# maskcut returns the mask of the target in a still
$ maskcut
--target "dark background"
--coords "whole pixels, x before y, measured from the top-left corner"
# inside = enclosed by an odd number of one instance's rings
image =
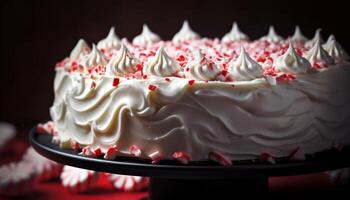
[[[1,36],[0,85],[0,119],[14,123],[19,126],[30,126],[38,122],[49,119],[49,108],[53,101],[53,90],[54,64],[68,55],[80,37],[91,43],[96,43],[101,39],[105,37],[111,26],[115,26],[119,37],[126,37],[130,40],[136,35],[140,33],[143,23],[147,23],[153,31],[157,33],[164,39],[170,39],[179,29],[183,20],[188,19],[193,29],[203,36],[212,37],[221,37],[230,30],[233,21],[237,21],[241,29],[253,39],[266,34],[269,25],[273,24],[280,35],[287,36],[293,33],[295,24],[299,24],[304,32],[309,38],[313,36],[315,29],[321,27],[325,40],[330,33],[334,33],[337,39],[345,49],[350,50],[350,35],[347,29],[349,17],[349,8],[346,4],[339,1],[327,1],[327,3],[303,0],[283,1],[220,1],[216,0],[208,1],[184,1],[180,0],[172,1],[77,1],[1,1]]]

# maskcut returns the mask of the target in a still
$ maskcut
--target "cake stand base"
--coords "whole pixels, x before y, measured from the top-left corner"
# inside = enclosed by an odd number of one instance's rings
[[[86,169],[117,174],[132,175],[150,177],[149,200],[156,200],[163,199],[167,200],[176,199],[187,199],[190,195],[198,199],[224,199],[237,195],[246,197],[269,193],[268,182],[268,177],[295,175],[318,172],[348,167],[350,166],[350,150],[349,146],[340,151],[336,150],[331,150],[309,156],[303,161],[291,161],[288,159],[277,160],[276,164],[261,163],[257,161],[239,162],[227,167],[221,166],[214,162],[209,161],[191,162],[187,165],[182,165],[174,161],[162,161],[156,165],[140,159],[118,157],[117,160],[106,160],[101,157],[95,158],[82,156],[72,150],[64,149],[60,149],[58,145],[52,143],[52,136],[47,134],[42,134],[36,133],[34,127],[30,133],[30,141],[35,150],[42,155],[50,159],[60,163]]]

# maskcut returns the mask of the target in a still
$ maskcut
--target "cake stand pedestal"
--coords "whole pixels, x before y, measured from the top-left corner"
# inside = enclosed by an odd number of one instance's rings
[[[227,167],[220,166],[213,162],[209,161],[192,162],[188,165],[182,165],[174,161],[162,161],[156,165],[134,158],[117,158],[117,160],[106,160],[102,158],[94,158],[81,156],[76,152],[72,150],[60,149],[57,144],[51,142],[53,136],[46,134],[37,134],[33,128],[30,134],[30,140],[33,147],[37,151],[42,155],[50,159],[63,164],[98,171],[119,174],[142,176],[150,177],[149,200],[168,199],[183,199],[189,196],[193,196],[197,199],[220,199],[234,195],[253,196],[259,194],[268,193],[268,177],[294,175],[325,171],[334,169],[343,168],[350,166],[350,147],[345,147],[342,151],[332,150],[310,156],[304,161],[290,161],[286,159],[277,160],[277,164],[260,163],[256,161],[246,161]]]

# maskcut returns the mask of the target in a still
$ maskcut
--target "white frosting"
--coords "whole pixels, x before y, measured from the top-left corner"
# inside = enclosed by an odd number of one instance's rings
[[[231,61],[229,64],[228,70],[233,80],[242,81],[247,81],[262,77],[263,75],[263,70],[261,65],[260,65],[255,61],[246,53],[242,45],[239,57],[234,61]]]
[[[334,63],[334,62],[333,58],[329,55],[327,51],[323,48],[320,40],[316,40],[313,47],[305,54],[305,58],[309,60],[309,61],[312,65],[320,63],[324,65],[330,65]]]
[[[295,29],[295,31],[292,37],[291,36],[291,41],[296,42],[304,42],[308,41],[308,38],[305,37],[301,31],[300,27],[298,26],[296,26]]]
[[[134,38],[132,42],[134,45],[145,46],[149,44],[151,44],[159,41],[162,39],[159,36],[151,31],[145,23],[143,26],[143,28],[142,33]]]
[[[218,67],[215,63],[211,62],[207,59],[203,55],[200,51],[201,50],[197,50],[194,54],[194,58],[192,61],[188,62],[186,67],[190,70],[185,72],[186,78],[197,80],[208,81],[215,79],[220,72]]]
[[[0,150],[2,150],[2,148],[6,146],[7,142],[14,138],[16,135],[16,129],[14,125],[10,123],[4,122],[0,122]]]
[[[287,83],[270,86],[258,79],[253,81],[235,82],[233,88],[231,83],[211,81],[207,83],[199,81],[194,85],[188,86],[188,80],[174,77],[168,82],[161,78],[137,80],[130,80],[122,79],[118,87],[112,87],[112,78],[104,77],[97,83],[95,95],[83,96],[90,88],[88,84],[82,86],[82,93],[70,93],[74,86],[72,76],[61,69],[57,70],[55,86],[56,101],[64,99],[62,118],[52,113],[52,117],[57,127],[61,141],[72,139],[84,145],[89,145],[93,148],[100,147],[104,153],[111,145],[116,145],[121,153],[129,154],[130,145],[138,145],[142,150],[142,155],[148,155],[159,150],[163,159],[172,159],[172,154],[179,150],[190,153],[192,160],[208,159],[208,152],[217,151],[231,160],[250,159],[255,158],[265,151],[275,157],[288,156],[302,144],[306,154],[317,152],[331,148],[335,142],[350,143],[350,112],[350,95],[349,91],[350,79],[350,66],[333,66],[317,73],[301,75],[296,79]],[[153,92],[147,89],[150,84],[157,86],[157,90]],[[87,82],[89,77],[82,79]]]
[[[25,187],[30,187],[31,181],[31,179],[34,183],[33,174],[34,176],[33,169],[24,162],[19,162],[17,163],[12,163],[0,166],[0,188],[6,188],[7,186],[11,186],[11,187],[7,189],[17,188],[17,190],[20,186]]]
[[[76,45],[73,49],[70,54],[70,58],[74,60],[76,60],[82,57],[83,56],[87,55],[91,50],[87,43],[86,43],[84,39],[80,39]]]
[[[178,72],[180,68],[178,63],[172,58],[168,56],[163,47],[160,47],[157,51],[155,57],[151,58],[143,69],[143,73],[147,75],[156,76],[163,76],[161,77],[171,76]]]
[[[297,74],[306,73],[310,72],[311,68],[311,65],[308,60],[298,55],[295,51],[291,43],[290,42],[288,50],[282,55],[274,60],[273,66],[274,66],[280,71],[286,73],[292,73]]]
[[[326,43],[323,45],[324,49],[328,52],[330,56],[334,59],[335,63],[341,63],[346,61],[349,60],[349,56],[348,54],[336,40],[334,36],[335,35],[331,35],[328,39]]]
[[[193,31],[190,26],[187,20],[186,19],[183,23],[182,27],[179,32],[175,34],[172,40],[173,42],[178,43],[191,40],[198,39],[200,38],[199,34]]]
[[[86,68],[90,68],[99,65],[105,65],[107,63],[106,59],[102,53],[98,50],[94,44],[93,43],[93,47],[91,52],[87,55],[86,55],[81,59],[80,64]]]
[[[279,36],[276,32],[273,26],[270,26],[269,29],[269,31],[267,35],[262,37],[261,36],[261,40],[265,40],[271,42],[278,42],[284,39],[282,38],[284,37]]]
[[[321,33],[322,29],[318,28],[320,29],[317,29],[313,38],[307,42],[305,44],[306,47],[309,48],[313,47],[317,40],[318,41],[322,44],[324,43],[324,41],[321,35]]]
[[[223,36],[222,41],[224,42],[228,42],[244,40],[249,40],[249,37],[245,34],[242,32],[240,30],[236,22],[234,22],[232,26],[232,27],[231,31]]]
[[[113,76],[121,76],[125,74],[132,73],[136,71],[136,66],[139,62],[130,52],[124,44],[122,44],[121,47],[116,56],[113,57],[109,62],[106,67],[106,73]]]
[[[119,38],[116,34],[115,32],[115,28],[113,27],[112,26],[109,32],[109,33],[106,38],[105,38],[99,42],[98,41],[97,48],[100,49],[108,49],[110,48],[119,49],[121,45],[121,42]]]

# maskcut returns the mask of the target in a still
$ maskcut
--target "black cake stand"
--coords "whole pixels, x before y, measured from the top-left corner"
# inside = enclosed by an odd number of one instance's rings
[[[268,177],[295,175],[331,170],[350,166],[350,148],[348,147],[342,149],[341,151],[333,150],[308,156],[305,161],[291,161],[288,159],[279,159],[276,164],[262,163],[256,160],[236,162],[233,166],[228,167],[220,166],[213,162],[209,161],[192,162],[188,165],[182,165],[174,161],[162,161],[158,164],[151,164],[148,162],[133,158],[119,158],[116,160],[106,160],[102,158],[95,158],[80,156],[77,152],[70,150],[60,149],[57,144],[51,142],[53,136],[46,134],[37,134],[33,128],[30,134],[30,141],[35,150],[45,157],[63,164],[98,171],[118,174],[144,176],[150,177],[149,200],[168,199],[183,199],[191,195],[195,195],[196,199],[221,199],[224,197],[241,194],[246,196],[267,193],[269,189],[268,186]]]

